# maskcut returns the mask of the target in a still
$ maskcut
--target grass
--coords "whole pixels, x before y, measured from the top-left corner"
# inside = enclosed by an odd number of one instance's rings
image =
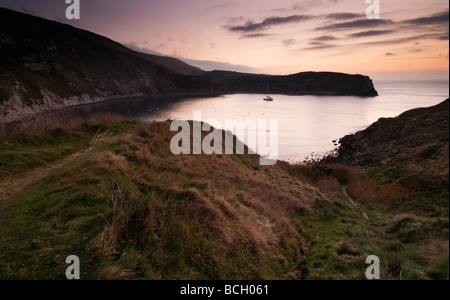
[[[330,164],[302,166],[291,166],[282,162],[270,167],[259,166],[259,158],[254,155],[234,156],[214,155],[176,156],[171,154],[169,147],[172,135],[168,122],[144,124],[134,123],[111,123],[107,125],[95,125],[85,121],[73,128],[56,128],[9,138],[2,143],[0,157],[17,153],[2,169],[3,174],[21,174],[82,149],[92,148],[8,199],[8,207],[0,223],[0,279],[64,279],[67,255],[78,255],[82,261],[82,279],[364,279],[366,256],[377,255],[381,259],[383,279],[448,279],[448,198],[398,188],[397,183],[380,183],[370,174],[362,176],[343,166]],[[353,208],[342,191],[342,186],[348,186],[348,192],[359,205]],[[32,163],[23,165],[27,151],[32,154]],[[409,204],[420,203],[434,209],[424,210]],[[64,147],[72,147],[70,151],[59,153]],[[379,170],[377,176],[391,176]]]
[[[169,123],[153,123],[153,124],[122,126],[117,134],[106,137],[89,152],[12,198],[0,234],[2,238],[0,272],[4,279],[62,278],[65,256],[78,254],[83,262],[84,279],[282,279],[293,278],[287,270],[300,258],[305,238],[295,229],[300,226],[292,216],[298,211],[307,210],[312,204],[304,185],[294,186],[283,180],[284,170],[276,168],[258,172],[227,156],[173,156],[168,149],[170,140]],[[247,155],[246,164],[257,166],[259,157]],[[296,195],[283,190],[293,189]]]
[[[99,114],[84,118],[78,118],[62,113],[51,113],[53,114],[42,115],[14,124],[0,124],[0,178],[8,176],[21,174],[54,161],[59,160],[67,156],[87,147],[109,132],[113,134],[115,130],[120,129],[120,125],[111,127],[112,124],[118,124],[122,122],[123,118],[119,116],[110,114]]]
[[[291,176],[314,185],[329,199],[334,199],[333,202],[318,202],[313,210],[317,213],[301,217],[307,226],[309,244],[306,256],[299,265],[305,279],[364,279],[363,272],[367,267],[364,259],[371,254],[381,257],[381,279],[409,279],[413,280],[436,279],[448,279],[448,198],[444,195],[429,195],[417,190],[412,191],[395,183],[378,183],[370,174],[366,175],[356,174],[344,165],[320,164],[318,165],[309,165],[287,166]],[[360,207],[351,209],[351,205],[346,199],[341,189],[346,184],[351,195],[358,203]],[[367,221],[362,215],[362,211],[368,215]],[[383,175],[379,169],[377,175]],[[424,210],[425,205],[428,209]]]
[[[5,124],[0,122],[0,138],[5,141],[15,141],[24,142],[24,138],[35,138],[50,135],[55,131],[65,131],[74,129],[78,129],[81,127],[88,127],[92,128],[97,127],[106,126],[113,124],[117,124],[125,121],[125,118],[119,115],[110,113],[98,113],[83,117],[67,113],[57,111],[40,114],[23,119],[20,121]],[[53,138],[57,137],[58,132],[49,138]]]

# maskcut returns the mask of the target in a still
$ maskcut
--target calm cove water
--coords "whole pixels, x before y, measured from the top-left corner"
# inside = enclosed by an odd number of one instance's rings
[[[197,98],[157,99],[145,98],[111,101],[83,106],[76,109],[77,114],[87,114],[108,111],[125,115],[134,120],[147,121],[182,120],[193,120],[193,111],[201,111],[201,121],[209,119],[219,120],[223,124],[225,119],[267,119],[279,119],[279,158],[286,161],[297,162],[312,154],[322,154],[335,149],[332,141],[365,128],[382,117],[394,117],[410,109],[435,105],[443,101],[449,97],[449,82],[375,82],[375,87],[381,96],[373,98],[318,96],[298,96],[272,95],[274,102],[263,102],[264,95],[246,94],[239,94],[208,98]]]

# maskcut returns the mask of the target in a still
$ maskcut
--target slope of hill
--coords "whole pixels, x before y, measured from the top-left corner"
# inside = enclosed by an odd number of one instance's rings
[[[35,112],[117,96],[181,92],[208,90],[208,80],[198,76],[184,75],[191,72],[185,63],[138,53],[104,37],[66,25],[3,9],[0,9],[1,28],[0,37],[0,100],[1,114],[6,120]],[[184,66],[179,72],[163,66],[170,64],[177,68]]]
[[[93,102],[112,97],[176,93],[226,93],[247,92],[264,93],[268,78],[274,92],[293,94],[303,94],[377,96],[371,80],[367,76],[326,73],[305,73],[289,76],[265,76],[227,72],[205,72],[174,58],[138,53],[102,36],[66,25],[5,9],[0,8],[0,115],[5,123],[38,112],[84,103]]]
[[[190,65],[178,59],[170,57],[154,55],[143,53],[136,52],[136,55],[141,56],[145,59],[147,59],[151,61],[177,73],[184,75],[188,75],[201,76],[205,74],[206,72],[196,67]]]
[[[60,148],[73,138],[83,144],[82,151],[56,166],[45,167],[17,180],[25,190],[13,192],[6,179],[0,186],[0,210],[5,198],[1,191],[10,191],[20,201],[12,200],[4,218],[0,217],[0,236],[9,240],[0,244],[0,278],[64,278],[64,264],[58,262],[67,253],[78,254],[82,260],[84,279],[133,279],[285,279],[297,277],[294,272],[307,243],[304,235],[297,229],[301,227],[300,219],[294,221],[293,216],[311,212],[315,201],[326,201],[319,191],[305,184],[292,182],[285,171],[279,167],[261,168],[256,155],[234,156],[199,155],[191,156],[176,156],[170,152],[170,122],[146,124],[126,123],[105,127],[101,135],[90,142],[85,137],[93,138],[97,129],[78,128],[72,133],[60,129],[57,142],[53,139],[40,142],[41,152],[31,156],[38,160],[52,154],[43,149]],[[24,140],[14,140],[0,146],[0,163],[14,175],[14,159],[2,160],[10,153],[12,144],[23,145]],[[30,262],[27,255],[33,253],[41,258],[33,273],[27,272]],[[31,214],[39,212],[39,216],[29,228]],[[46,195],[44,202],[38,196],[41,192]],[[26,167],[21,169],[20,174],[27,174]],[[21,155],[17,148],[12,156]],[[22,258],[16,257],[20,247]],[[73,174],[84,174],[75,179]],[[57,257],[53,263],[47,259]]]
[[[449,98],[437,106],[426,108],[420,108],[408,111],[395,118],[382,118],[365,130],[345,137],[340,140],[341,145],[338,151],[338,160],[345,164],[358,166],[366,168],[376,168],[372,171],[375,175],[377,170],[383,169],[384,176],[378,176],[381,182],[388,182],[397,181],[406,187],[422,190],[433,191],[439,193],[444,192],[448,194],[449,172]]]
[[[58,112],[37,117],[34,122],[22,127],[22,131],[13,133],[0,125],[0,279],[65,279],[66,257],[76,254],[82,261],[81,279],[365,279],[366,259],[369,255],[378,255],[382,261],[381,279],[448,279],[448,194],[428,195],[414,188],[403,188],[397,183],[375,183],[341,165],[292,166],[282,162],[274,166],[260,166],[257,155],[173,155],[169,149],[170,141],[176,132],[170,132],[170,122],[144,124],[138,123],[121,123],[121,117],[108,115],[93,115],[81,120]]]
[[[364,97],[371,97],[378,96],[378,92],[374,89],[372,80],[368,76],[328,72],[305,72],[282,76],[275,76],[260,74],[259,75],[224,71],[213,71],[206,73],[206,77],[225,82],[227,90],[234,92],[259,92],[266,91],[268,83],[270,87],[270,93],[286,94],[293,95],[324,95],[341,96],[348,95]]]

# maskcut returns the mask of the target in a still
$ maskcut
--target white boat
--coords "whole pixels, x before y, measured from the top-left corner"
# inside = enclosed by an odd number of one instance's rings
[[[264,101],[273,101],[274,99],[270,96],[268,94],[269,88],[269,84],[267,84],[267,89],[266,98],[265,96]]]

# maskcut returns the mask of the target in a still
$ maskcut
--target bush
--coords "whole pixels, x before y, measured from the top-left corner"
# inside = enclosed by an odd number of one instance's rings
[[[388,275],[393,277],[394,278],[399,278],[400,275],[402,271],[403,264],[403,260],[401,254],[393,252],[388,252],[390,253],[385,254],[384,258],[381,261],[381,267],[383,268],[384,265],[384,269]]]
[[[341,241],[337,243],[334,248],[335,248],[336,253],[340,256],[344,255],[348,255],[355,256],[359,254],[359,251],[352,245],[347,241]]]
[[[438,280],[449,280],[449,257],[446,257],[436,262],[427,269],[427,274],[431,279]]]

